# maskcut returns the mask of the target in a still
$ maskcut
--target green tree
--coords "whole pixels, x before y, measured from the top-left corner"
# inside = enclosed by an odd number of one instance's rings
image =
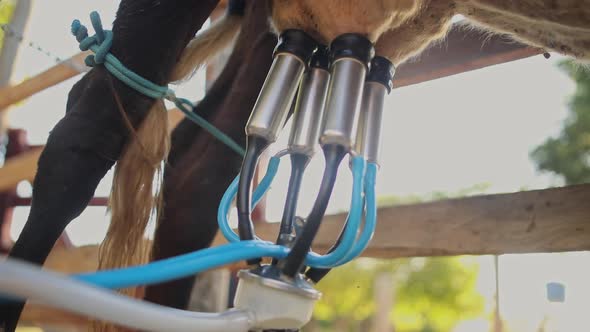
[[[590,70],[570,61],[561,62],[559,67],[569,75],[576,83],[577,87],[569,102],[569,114],[558,137],[548,138],[544,143],[533,150],[531,156],[539,170],[554,173],[564,178],[566,184],[577,184],[590,182]]]
[[[398,332],[450,331],[461,319],[476,317],[483,312],[483,298],[476,292],[475,285],[478,273],[477,267],[460,261],[459,257],[439,257],[432,258],[398,259],[394,260],[358,259],[334,270],[318,285],[318,289],[324,294],[315,307],[314,319],[320,321],[327,331],[333,331],[335,322],[342,326],[343,321],[348,321],[349,328],[356,326],[356,322],[368,319],[375,313],[373,281],[378,273],[385,271],[393,272],[396,285],[395,293],[391,295],[395,301],[390,317]]]
[[[461,320],[477,317],[483,310],[483,298],[475,290],[478,272],[477,266],[461,262],[459,257],[424,258],[424,264],[418,268],[414,268],[405,278],[401,280],[397,291],[396,300],[397,304],[393,309],[392,317],[398,331],[449,331]]]
[[[405,204],[410,204],[431,201],[444,199],[457,198],[476,195],[483,194],[489,189],[490,185],[489,183],[480,183],[467,188],[461,189],[455,192],[449,193],[435,191],[423,196],[417,195],[411,195],[402,197],[393,195],[381,196],[377,198],[377,203],[378,207],[384,207]]]
[[[394,273],[396,287],[395,294],[391,294],[394,299],[394,308],[390,315],[397,332],[435,332],[450,331],[460,320],[472,318],[482,314],[483,308],[483,297],[476,291],[475,286],[478,274],[477,266],[467,264],[458,257],[437,257],[433,258],[407,258],[391,260],[358,259],[335,269],[318,285],[318,289],[324,294],[315,307],[314,317],[326,331],[335,331],[336,321],[341,332],[343,322],[348,321],[349,330],[357,331],[358,322],[369,319],[375,312],[373,283],[376,276],[385,271]],[[382,206],[416,203],[438,199],[462,197],[485,192],[489,186],[485,184],[480,184],[452,193],[435,192],[425,196],[412,195],[405,197],[392,196],[378,197],[378,204]]]

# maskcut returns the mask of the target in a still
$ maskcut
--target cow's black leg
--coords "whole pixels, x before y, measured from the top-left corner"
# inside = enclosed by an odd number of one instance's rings
[[[100,180],[119,157],[128,137],[128,128],[123,124],[121,111],[115,102],[113,91],[117,92],[126,115],[135,128],[139,125],[154,101],[137,93],[110,76],[104,68],[97,68],[88,73],[81,84],[77,84],[67,105],[68,112],[52,131],[39,161],[38,172],[35,179],[31,209],[25,228],[8,256],[40,264],[44,262],[55,242],[67,224],[84,210]],[[114,38],[111,52],[132,70],[157,84],[165,84],[177,60],[187,43],[206,20],[217,4],[218,0],[185,0],[156,2],[151,0],[122,0],[113,26]],[[0,328],[7,332],[14,331],[24,303],[10,303],[0,306]]]
[[[164,190],[165,209],[156,232],[154,252],[154,259],[161,259],[209,247],[217,231],[216,217],[218,204],[225,190],[238,172],[242,158],[207,133],[200,133],[195,140],[193,145],[172,165],[173,169],[166,174]],[[244,127],[272,62],[272,52],[277,39],[265,29],[257,32],[259,37],[244,61],[248,66],[243,67],[236,78],[230,93],[217,113],[211,116],[211,122],[238,142],[244,144],[245,138]],[[146,299],[159,304],[179,308],[187,307],[194,279],[190,277],[148,287],[146,291]],[[256,0],[253,7],[265,5],[263,1]]]

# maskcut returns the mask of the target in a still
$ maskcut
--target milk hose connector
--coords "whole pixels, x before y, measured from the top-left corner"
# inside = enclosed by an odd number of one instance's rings
[[[320,45],[312,58],[308,69],[303,76],[296,101],[291,132],[289,138],[287,151],[290,155],[291,163],[291,171],[287,193],[277,241],[278,245],[290,246],[295,239],[293,227],[301,184],[305,170],[314,154],[319,138],[320,128],[327,96],[330,78],[329,67],[329,55],[327,47]],[[273,265],[278,261],[273,260]]]
[[[287,117],[298,86],[308,62],[318,46],[315,40],[301,30],[286,30],[281,35],[277,46],[274,52],[274,59],[270,69],[246,126],[247,142],[246,154],[241,167],[237,199],[238,221],[238,228],[241,240],[254,240],[254,229],[251,219],[251,183],[259,157],[266,148],[277,139]],[[249,261],[250,264],[255,264],[260,261]]]
[[[350,153],[354,145],[354,139],[356,135],[357,125],[365,78],[370,62],[374,55],[374,49],[370,40],[358,34],[343,34],[334,39],[330,44],[331,66],[331,77],[319,141],[324,153],[325,161],[324,175],[316,201],[306,221],[303,231],[299,234],[287,258],[279,262],[282,273],[287,276],[293,278],[303,267],[305,257],[310,249],[326,210],[335,182],[339,165],[346,154]],[[351,248],[341,248],[342,252],[346,253]]]
[[[356,153],[367,160],[367,173],[365,179],[365,195],[374,194],[374,185],[376,172],[378,168],[382,123],[382,116],[384,108],[384,99],[390,92],[392,88],[392,82],[395,71],[394,65],[386,58],[380,56],[376,56],[372,59],[370,70],[365,81],[358,128],[356,135],[355,149]],[[376,207],[367,204],[367,215],[363,231],[359,237],[358,243],[365,246],[359,248],[355,247],[346,258],[351,258],[359,254],[365,249],[373,234],[374,230],[374,225],[368,225],[370,212],[376,214]],[[313,268],[309,268],[305,274],[308,279],[315,283],[319,282],[331,269]],[[342,240],[344,233],[344,228],[336,243],[328,252],[333,252],[338,246]],[[348,227],[349,222],[347,220],[344,227]]]

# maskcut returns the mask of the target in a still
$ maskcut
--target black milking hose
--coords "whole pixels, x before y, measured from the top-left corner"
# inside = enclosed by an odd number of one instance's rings
[[[277,241],[277,245],[288,245],[291,240],[293,229],[293,225],[296,215],[296,211],[300,189],[303,178],[304,172],[311,158],[307,154],[295,153],[290,155],[291,163],[291,171],[287,193]],[[279,260],[274,259],[272,264],[276,264]]]
[[[247,144],[246,153],[243,160],[240,172],[240,176],[236,202],[238,213],[238,231],[241,240],[254,240],[254,227],[251,218],[251,183],[255,172],[259,157],[269,144],[267,140],[263,138],[255,136],[247,136]],[[260,260],[249,261],[248,264],[257,264]]]
[[[337,175],[339,166],[347,151],[345,147],[333,144],[329,144],[322,147],[325,159],[325,170],[316,201],[306,221],[306,223],[301,234],[299,234],[296,241],[287,257],[279,264],[283,274],[289,277],[293,277],[300,271],[303,266],[305,258],[318,231],[330,199]]]

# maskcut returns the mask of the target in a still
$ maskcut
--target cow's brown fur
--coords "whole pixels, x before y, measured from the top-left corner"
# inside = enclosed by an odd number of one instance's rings
[[[528,44],[583,60],[590,60],[590,0],[551,1],[531,0],[516,1],[500,0],[381,0],[355,1],[325,0],[321,1],[305,0],[274,0],[272,14],[273,23],[278,32],[291,28],[302,29],[324,43],[328,43],[337,36],[344,33],[359,33],[376,42],[377,54],[387,57],[397,65],[413,55],[419,54],[431,42],[444,38],[450,26],[451,18],[458,13],[464,15],[471,24],[481,27],[493,33],[507,34],[518,40]]]
[[[272,4],[272,21],[275,28],[278,32],[288,29],[302,29],[320,42],[327,44],[340,34],[349,33],[359,33],[374,41],[386,30],[401,25],[420,10],[422,1],[408,0],[369,0],[365,1],[351,0],[324,0],[320,1],[310,0],[274,0]]]
[[[376,45],[376,53],[380,55],[388,57],[394,64],[398,64],[410,57],[418,54],[434,40],[442,39],[446,34],[451,24],[451,20],[455,13],[456,6],[453,0],[432,0],[425,4],[417,15],[404,24],[386,32],[381,36]]]
[[[469,21],[490,31],[510,35],[515,39],[528,44],[576,58],[580,60],[590,60],[590,1],[540,1],[536,0],[510,1],[513,5],[508,5],[509,1],[467,1],[457,0],[457,13],[464,15]]]

